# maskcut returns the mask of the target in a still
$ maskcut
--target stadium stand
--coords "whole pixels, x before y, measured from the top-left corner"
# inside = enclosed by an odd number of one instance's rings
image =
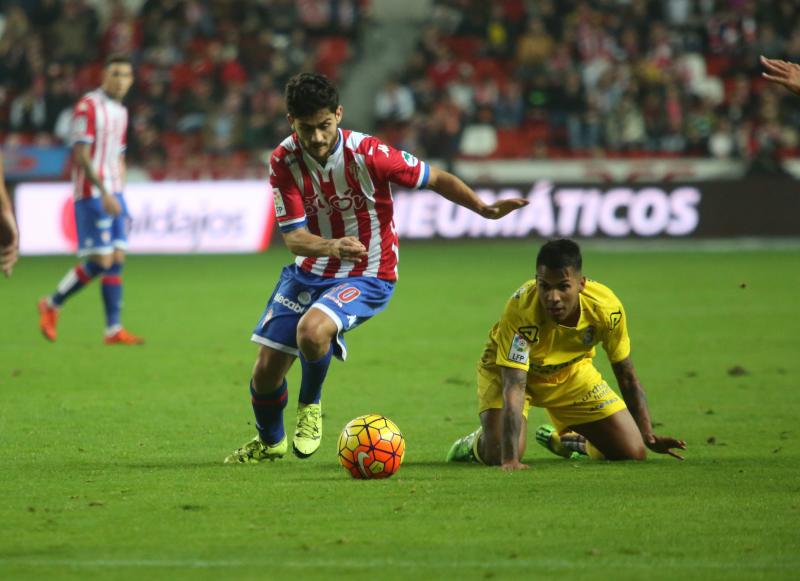
[[[401,75],[391,77],[375,98],[375,126],[357,128],[378,133],[391,143],[449,163],[456,158],[708,157],[756,160],[761,156],[792,156],[797,153],[800,104],[780,89],[759,80],[758,54],[800,61],[800,7],[792,0],[757,2],[753,0],[536,0],[437,0]],[[127,103],[131,112],[128,159],[157,179],[227,178],[264,176],[262,157],[287,134],[281,88],[292,73],[313,69],[346,83],[345,67],[359,67],[359,34],[369,23],[369,0],[113,0],[101,3],[84,0],[3,0],[0,23],[0,138],[4,144],[59,144],[66,138],[71,108],[79,95],[97,85],[105,56],[114,51],[133,55],[138,79]]]

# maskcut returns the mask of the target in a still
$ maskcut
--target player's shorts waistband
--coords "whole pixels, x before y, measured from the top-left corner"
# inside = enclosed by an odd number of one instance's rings
[[[573,365],[587,358],[587,354],[582,354],[566,362],[560,364],[540,366],[534,364],[530,364],[530,371],[538,375],[549,375],[555,373]]]

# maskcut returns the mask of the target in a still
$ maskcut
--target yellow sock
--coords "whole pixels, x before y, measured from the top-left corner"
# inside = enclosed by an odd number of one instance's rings
[[[482,429],[479,430],[473,442],[472,449],[473,455],[477,462],[485,466],[485,463],[480,456],[479,451],[479,441],[482,434]]]

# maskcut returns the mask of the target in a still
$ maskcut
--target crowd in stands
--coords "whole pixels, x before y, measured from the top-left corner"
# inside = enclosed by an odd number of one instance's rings
[[[137,80],[125,102],[131,112],[127,154],[130,164],[144,166],[154,178],[190,178],[264,175],[262,156],[288,134],[282,90],[290,75],[303,71],[319,71],[336,80],[355,47],[350,39],[358,28],[366,2],[362,0],[118,0],[91,2],[87,0],[4,0],[0,20],[0,127],[6,147],[19,143],[49,144],[67,141],[72,108],[82,94],[99,86],[105,57],[115,52],[132,56]]]
[[[438,0],[432,20],[402,75],[392,79],[377,96],[375,110],[385,134],[409,148],[437,158],[480,157],[667,156],[692,156],[760,160],[766,163],[777,154],[792,155],[798,143],[800,102],[782,89],[762,81],[759,55],[800,62],[800,3],[793,0],[497,0]]]
[[[395,145],[434,159],[618,156],[694,156],[768,161],[797,151],[800,101],[760,79],[759,54],[800,62],[800,2],[783,0],[436,0],[418,45],[401,74],[392,77],[375,98],[376,126],[356,129],[376,132]],[[0,0],[0,140],[8,146],[19,143],[56,144],[67,139],[72,108],[81,94],[98,86],[104,57],[114,52],[132,55],[137,83],[126,101],[131,113],[128,158],[157,178],[239,177],[264,174],[262,157],[287,134],[282,93],[287,78],[298,71],[318,71],[340,81],[344,64],[357,55],[359,32],[369,0],[5,0]]]

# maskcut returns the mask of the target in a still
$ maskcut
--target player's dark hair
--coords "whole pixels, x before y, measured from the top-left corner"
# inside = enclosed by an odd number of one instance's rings
[[[325,108],[334,114],[339,105],[339,95],[335,86],[324,75],[313,73],[301,73],[292,77],[286,85],[285,94],[286,107],[290,115],[294,118],[300,118],[312,115]]]
[[[567,239],[558,239],[549,241],[540,248],[536,261],[536,267],[543,266],[549,269],[556,270],[562,270],[568,267],[572,267],[575,272],[581,272],[582,266],[582,258],[579,245],[574,241]]]
[[[104,67],[106,68],[114,64],[127,64],[133,67],[133,63],[131,57],[127,55],[120,53],[112,53],[106,58]]]

